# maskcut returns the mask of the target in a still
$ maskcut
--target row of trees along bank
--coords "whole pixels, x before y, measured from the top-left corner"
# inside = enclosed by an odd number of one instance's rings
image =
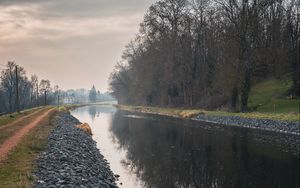
[[[207,108],[217,108],[225,106],[244,111],[248,109],[248,98],[251,86],[270,77],[279,77],[283,75],[289,75],[293,80],[293,85],[288,95],[299,96],[300,87],[299,74],[299,63],[300,5],[298,0],[161,0],[150,7],[145,15],[138,34],[126,47],[122,56],[122,60],[117,65],[110,78],[110,90],[120,103],[146,105],[175,106],[197,106]]]
[[[13,62],[8,62],[5,68],[1,67],[2,71],[0,77],[1,77],[0,90],[0,114],[2,114],[14,112],[37,106],[52,104],[56,102],[59,91],[59,87],[57,85],[52,88],[49,80],[43,79],[39,81],[38,77],[35,75],[33,75],[29,78],[27,77],[25,69]]]

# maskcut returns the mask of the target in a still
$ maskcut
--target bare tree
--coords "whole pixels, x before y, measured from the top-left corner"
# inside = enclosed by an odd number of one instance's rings
[[[17,74],[19,79],[25,76],[25,71],[22,67],[18,67],[16,70],[17,64],[13,62],[8,62],[7,64],[7,68],[1,71],[1,83],[3,88],[7,94],[8,96],[8,100],[9,112],[12,112],[16,110],[17,109],[16,97],[16,86],[17,88],[16,81],[16,76]],[[18,86],[19,88],[19,83]]]
[[[299,6],[294,1],[240,0],[161,0],[151,6],[145,16],[141,25],[140,34],[126,46],[121,60],[122,64],[118,64],[110,79],[111,93],[122,103],[169,106],[198,106],[206,108],[230,107],[235,110],[247,111],[249,94],[252,85],[270,77],[279,77],[286,74],[292,73],[294,82],[291,92],[295,95],[299,95],[299,18]]]
[[[37,75],[32,75],[31,78],[30,82],[31,84],[31,103],[36,105],[37,107],[38,105],[38,97],[39,99],[38,92],[39,92],[38,85],[39,80],[38,79]]]
[[[45,80],[43,78],[40,82],[39,87],[40,93],[43,93],[44,95],[44,105],[47,105],[47,95],[51,90],[51,85],[49,80]]]

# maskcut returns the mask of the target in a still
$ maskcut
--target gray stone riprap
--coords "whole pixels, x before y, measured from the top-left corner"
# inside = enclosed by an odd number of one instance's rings
[[[201,114],[197,116],[191,119],[193,119],[193,120],[209,122],[214,123],[227,125],[244,127],[251,128],[266,130],[285,133],[289,134],[300,135],[300,123],[295,122],[281,121],[272,120],[266,119],[262,119],[246,118],[235,116],[219,116],[205,115]]]
[[[80,124],[80,122],[68,113],[59,113],[56,117],[54,121],[56,126],[49,136],[47,149],[42,153],[38,160],[38,167],[34,175],[36,179],[34,187],[83,187],[116,187],[115,179],[113,174],[109,167],[108,163],[100,153],[96,146],[96,144],[92,137],[88,135],[74,126]]]

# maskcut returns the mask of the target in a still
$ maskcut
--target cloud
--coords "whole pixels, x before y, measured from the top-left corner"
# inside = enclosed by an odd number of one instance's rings
[[[53,0],[49,1],[43,0],[0,0],[0,5],[8,6],[15,5],[25,6],[30,5],[38,5],[44,9],[39,16],[44,18],[51,17],[59,17],[63,16],[74,17],[93,17],[97,16],[118,15],[128,15],[134,12],[142,12],[148,6],[154,2],[154,0]]]
[[[67,37],[91,35],[102,33],[108,33],[133,32],[133,25],[139,21],[143,14],[139,13],[135,13],[125,16],[120,14],[103,16],[94,16],[78,17],[78,15],[74,17],[70,16],[40,16],[45,14],[44,12],[45,6],[28,4],[23,6],[13,5],[2,7],[0,5],[0,22],[2,27],[0,27],[0,40],[11,41],[32,38],[41,38],[50,40],[53,39],[59,39]]]
[[[154,0],[53,0],[49,1],[43,0],[0,0],[0,62],[4,63],[8,60],[14,60],[23,66],[30,73],[35,73],[49,79],[64,88],[86,87],[87,88],[94,84],[100,89],[103,90],[107,88],[107,78],[117,60],[120,58],[123,48],[126,44],[138,31],[139,24],[142,20],[148,6],[154,2]],[[84,79],[78,79],[78,75],[84,75]],[[65,70],[69,70],[67,79]]]

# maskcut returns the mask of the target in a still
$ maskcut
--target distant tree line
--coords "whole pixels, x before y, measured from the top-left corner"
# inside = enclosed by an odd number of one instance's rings
[[[0,114],[15,112],[21,110],[33,107],[52,104],[55,102],[59,91],[59,87],[55,86],[52,88],[49,80],[43,79],[39,81],[38,77],[35,75],[33,75],[29,78],[27,77],[25,69],[14,62],[8,62],[5,68],[1,67],[0,82]]]
[[[63,103],[76,104],[82,103],[82,104],[86,103],[90,103],[106,101],[111,101],[116,100],[107,92],[101,93],[99,90],[97,91],[94,85],[91,89],[92,90],[82,89],[84,88],[73,90],[75,89],[71,89],[64,91],[60,92],[61,94],[61,98],[63,99]]]
[[[278,77],[288,74],[293,78],[293,85],[288,95],[299,96],[300,91],[299,66],[300,4],[299,0],[161,0],[150,7],[145,15],[138,34],[126,47],[122,56],[122,60],[117,65],[110,78],[110,88],[113,96],[117,98],[120,103],[131,104],[170,106],[196,106],[208,108],[230,107],[235,110],[248,111],[248,97],[252,85],[270,77]]]
[[[105,101],[111,101],[116,100],[108,93],[102,93],[98,90],[97,92],[95,85],[94,87],[94,84],[89,92],[89,97],[88,95],[89,101],[89,102],[93,103]]]
[[[81,89],[73,90],[75,89],[70,89],[65,91],[61,89],[57,84],[52,87],[50,81],[46,79],[39,79],[36,75],[32,75],[28,77],[24,68],[18,65],[14,62],[9,62],[5,65],[0,65],[0,115],[15,112],[29,108],[47,105],[71,104],[75,104],[93,102],[107,101],[116,100],[108,93],[102,93],[93,86],[91,90]]]

